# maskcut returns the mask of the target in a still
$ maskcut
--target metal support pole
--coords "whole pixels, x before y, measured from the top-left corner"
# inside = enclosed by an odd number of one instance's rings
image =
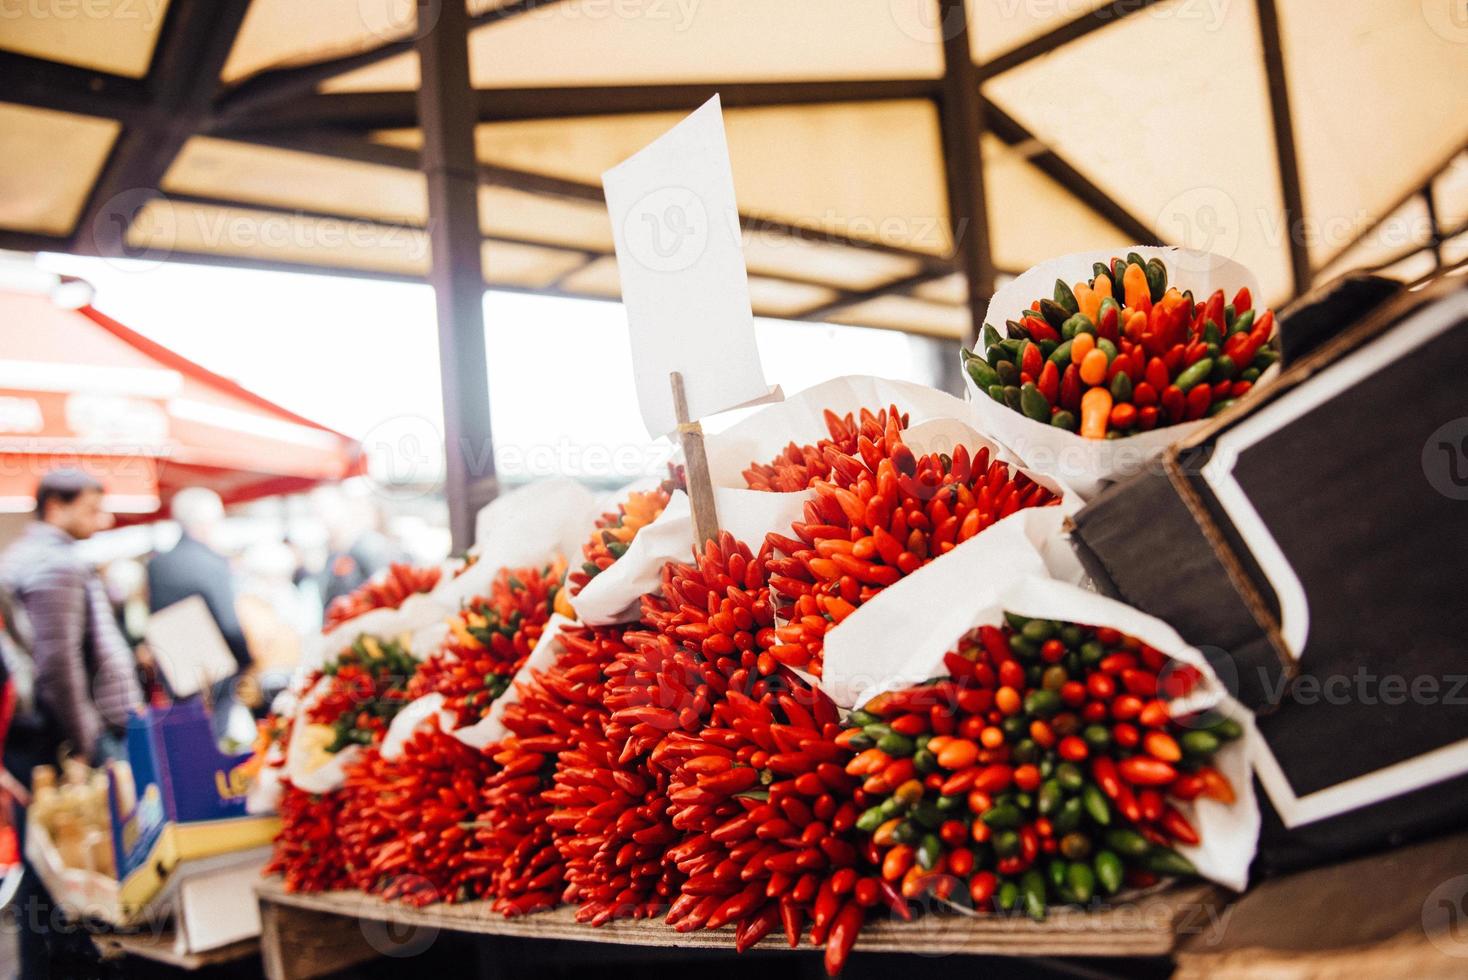
[[[423,137],[422,164],[427,184],[431,262],[428,278],[435,290],[443,394],[446,459],[446,490],[454,551],[462,551],[472,544],[475,514],[496,493],[483,312],[484,284],[478,204],[478,176],[474,139],[477,107],[470,79],[467,39],[469,19],[463,0],[418,0],[418,36],[415,43],[422,71],[416,106]]]
[[[980,143],[983,121],[978,73],[972,60],[965,0],[938,0],[945,65],[941,119],[948,185],[950,213],[959,268],[966,275],[971,323],[970,342],[979,335],[985,310],[994,290],[995,274],[987,216]]]

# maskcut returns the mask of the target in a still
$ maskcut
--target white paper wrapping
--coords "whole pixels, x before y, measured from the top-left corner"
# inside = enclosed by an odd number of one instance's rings
[[[1114,440],[1094,440],[1033,420],[993,400],[975,384],[965,370],[965,382],[980,429],[1012,448],[1031,469],[1059,477],[1088,501],[1106,484],[1139,473],[1167,447],[1196,431],[1202,421],[1177,424]],[[1230,298],[1240,287],[1247,286],[1257,301],[1262,296],[1257,278],[1241,264],[1213,254],[1174,247],[1132,246],[1119,249],[1071,254],[1036,265],[1000,289],[991,300],[983,320],[1004,335],[1004,322],[1018,319],[1035,299],[1052,297],[1056,278],[1070,285],[1091,279],[1093,264],[1135,251],[1144,259],[1159,258],[1168,266],[1169,284],[1193,291],[1195,298],[1203,299],[1221,287]]]
[[[518,703],[518,683],[533,671],[545,671],[552,666],[562,650],[559,638],[562,628],[576,625],[575,621],[559,614],[553,614],[546,624],[545,628],[534,649],[514,677],[504,694],[493,703],[488,714],[476,724],[453,732],[454,736],[467,745],[481,750],[510,734],[502,722],[506,707]]]
[[[693,558],[694,534],[688,497],[683,491],[675,491],[661,516],[638,533],[626,553],[609,568],[599,574],[571,601],[580,621],[589,625],[608,625],[639,619],[641,595],[659,591],[663,566],[670,561],[689,563]],[[792,522],[801,520],[804,504],[812,492],[776,493],[715,487],[714,494],[719,526],[758,553],[768,531],[787,533]]]
[[[676,490],[670,497],[669,504],[654,522],[640,529],[621,558],[590,580],[582,590],[570,600],[580,622],[592,625],[607,625],[638,619],[641,594],[657,591],[662,566],[668,561],[685,560],[691,547],[692,534],[688,524],[688,504],[686,495]],[[654,490],[658,481],[643,481],[617,492],[617,502],[603,510],[612,510],[632,492]],[[573,569],[581,556],[579,552],[569,559]],[[677,513],[680,509],[682,517],[681,524]]]
[[[455,728],[456,716],[444,708],[445,697],[437,693],[428,694],[408,704],[394,718],[380,747],[383,758],[394,759],[399,758],[405,744],[419,728],[431,718],[436,718],[441,729],[468,746],[480,751],[509,734],[502,721],[504,708],[519,701],[516,684],[531,670],[543,671],[553,664],[561,649],[558,638],[563,627],[576,625],[575,621],[560,614],[553,614],[545,625],[544,630],[526,661],[514,676],[504,694],[493,702],[485,717],[471,725]]]
[[[1223,748],[1214,762],[1236,788],[1239,800],[1231,807],[1205,800],[1179,805],[1194,823],[1205,844],[1179,848],[1207,878],[1241,891],[1257,844],[1260,819],[1249,773],[1250,746],[1255,738],[1251,716],[1229,697],[1200,652],[1185,643],[1169,625],[1119,602],[1049,577],[1040,547],[1054,528],[1047,526],[1045,509],[1032,509],[1015,514],[890,587],[860,607],[826,637],[823,687],[843,707],[861,706],[880,693],[909,687],[946,674],[943,658],[970,629],[983,624],[1000,625],[1004,612],[1115,628],[1202,672],[1205,681],[1186,703],[1173,705],[1175,715],[1215,704],[1246,726],[1246,737]]]
[[[446,729],[453,724],[453,719],[442,710],[446,698],[440,693],[435,692],[423,696],[404,706],[394,717],[379,747],[379,751],[383,758],[394,760],[400,757],[404,746],[421,725],[434,717],[440,718],[440,727]]]

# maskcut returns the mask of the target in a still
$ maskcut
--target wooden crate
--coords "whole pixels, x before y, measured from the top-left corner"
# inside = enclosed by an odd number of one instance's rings
[[[413,908],[352,891],[310,895],[287,893],[277,879],[266,879],[257,886],[262,912],[262,957],[270,980],[298,980],[321,976],[387,952],[382,944],[413,943],[415,927],[429,937],[438,931],[554,940],[697,949],[732,949],[732,929],[679,934],[658,920],[618,921],[597,928],[575,922],[573,911],[565,908],[512,919],[503,917],[481,902]],[[856,949],[879,952],[920,952],[924,955],[1102,956],[1139,957],[1171,955],[1180,941],[1217,923],[1229,901],[1228,893],[1210,884],[1188,884],[1141,895],[1134,901],[1096,912],[1057,909],[1041,924],[1025,918],[975,918],[953,915],[928,915],[909,923],[881,919],[864,927]],[[784,949],[783,936],[771,936],[761,946]]]

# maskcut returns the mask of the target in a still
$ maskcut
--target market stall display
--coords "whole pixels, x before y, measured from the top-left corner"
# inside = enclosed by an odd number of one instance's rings
[[[1198,837],[1176,801],[1204,791],[1223,796],[1224,777],[1198,766],[1229,723],[1182,732],[1163,699],[1184,696],[1191,666],[1166,671],[1159,651],[1112,629],[1020,621],[980,631],[946,662],[951,676],[935,687],[883,695],[851,715],[823,687],[825,641],[856,615],[891,609],[898,584],[992,539],[998,554],[1029,560],[1004,543],[1027,511],[1061,510],[1065,487],[1027,473],[975,430],[963,402],[950,401],[915,425],[907,407],[817,413],[829,436],[806,446],[786,435],[774,460],[747,468],[745,493],[795,502],[757,550],[727,532],[665,565],[631,621],[594,627],[551,617],[567,577],[561,563],[494,571],[487,595],[463,600],[441,643],[388,698],[413,700],[388,733],[363,728],[340,790],[286,816],[307,825],[282,845],[295,852],[303,835],[343,868],[332,879],[287,878],[287,888],[355,888],[415,905],[483,900],[500,915],[519,916],[568,905],[588,924],[658,916],[679,933],[727,928],[739,951],[776,934],[825,949],[827,968],[839,973],[866,920],[875,915],[912,918],[932,895],[990,916],[1008,913],[1022,888],[1031,915],[1045,902],[1095,903],[1127,886],[1194,872],[1170,844]],[[954,696],[947,708],[887,717],[888,706],[937,691]],[[678,518],[672,511],[635,524],[636,541]],[[341,716],[329,695],[319,695],[301,717]],[[329,822],[335,827],[330,843],[315,839]]]

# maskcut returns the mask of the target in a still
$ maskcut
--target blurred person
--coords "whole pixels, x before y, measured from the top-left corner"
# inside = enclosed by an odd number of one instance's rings
[[[44,761],[55,762],[56,751],[66,741],[76,755],[94,761],[108,756],[107,737],[123,730],[129,710],[142,705],[133,652],[118,627],[102,579],[76,555],[75,544],[112,525],[112,518],[102,505],[102,485],[79,470],[55,470],[43,476],[36,495],[36,521],[0,557],[0,583],[9,591],[27,622],[29,654],[34,666],[34,710],[42,727],[31,737],[21,738],[22,718],[17,715],[14,743],[23,741],[46,750]]]
[[[381,529],[382,515],[373,501],[365,497],[347,495],[339,492],[334,495],[334,506],[322,508],[324,520],[328,528],[332,551],[328,556],[322,576],[322,598],[328,608],[334,599],[351,593],[395,561],[403,560],[403,553]],[[319,507],[329,498],[325,494],[316,498]]]
[[[147,575],[143,562],[132,558],[118,558],[108,563],[101,574],[120,629],[128,642],[136,648],[144,639],[149,612],[147,594]]]
[[[132,649],[122,637],[100,577],[78,556],[76,544],[113,524],[104,506],[102,485],[80,470],[58,469],[43,475],[36,493],[35,521],[0,557],[0,584],[10,600],[9,628],[23,652],[13,659],[30,670],[28,703],[19,704],[4,747],[5,769],[26,792],[35,766],[54,763],[67,751],[95,764],[123,753],[119,736],[130,712],[143,706]],[[94,959],[95,948],[83,929],[54,930],[53,901],[28,861],[12,908],[22,927],[18,938],[21,978],[48,977],[54,960]],[[20,847],[24,848],[24,815],[19,813]]]
[[[292,581],[298,560],[293,549],[283,541],[262,541],[250,546],[242,557],[242,574],[238,599],[239,615],[254,657],[262,707],[288,684],[291,672],[300,659],[304,639],[320,628],[320,615],[310,595]]]
[[[206,488],[196,487],[180,491],[172,499],[169,511],[182,530],[180,540],[171,550],[154,556],[147,565],[150,612],[156,612],[195,595],[203,598],[241,672],[246,670],[252,662],[245,635],[237,616],[235,579],[229,560],[214,548],[224,517],[223,505],[218,495]]]
[[[237,612],[235,575],[228,558],[215,549],[225,510],[219,496],[205,487],[192,487],[177,492],[170,502],[170,516],[179,526],[182,534],[172,550],[155,555],[147,564],[150,612],[156,613],[193,596],[201,597],[236,663],[236,674],[214,684],[209,694],[212,730],[219,741],[232,741],[250,726],[250,709],[260,701],[260,691],[249,671],[253,662],[248,643]]]

